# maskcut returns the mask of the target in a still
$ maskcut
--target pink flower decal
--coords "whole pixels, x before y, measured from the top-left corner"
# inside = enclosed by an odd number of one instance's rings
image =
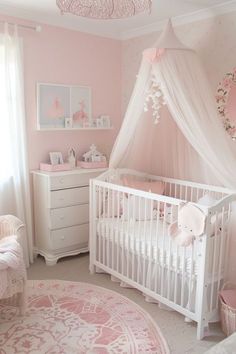
[[[218,87],[216,96],[215,96],[217,104],[217,108],[220,116],[222,120],[223,125],[225,129],[232,138],[234,140],[236,140],[236,127],[234,121],[232,121],[228,111],[227,108],[228,101],[230,92],[233,85],[236,85],[236,67],[231,71],[233,72],[228,72]]]

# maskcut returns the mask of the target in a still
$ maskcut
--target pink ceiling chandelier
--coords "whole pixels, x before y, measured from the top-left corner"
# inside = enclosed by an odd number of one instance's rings
[[[57,5],[61,11],[62,14],[66,13],[70,13],[75,15],[89,18],[94,19],[119,19],[134,16],[140,13],[147,11],[151,11],[152,0],[56,0]]]

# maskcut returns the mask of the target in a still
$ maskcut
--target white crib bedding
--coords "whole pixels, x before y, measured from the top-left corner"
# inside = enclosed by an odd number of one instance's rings
[[[192,245],[186,248],[177,246],[168,234],[168,225],[159,220],[158,227],[156,220],[152,221],[148,220],[144,221],[143,220],[137,221],[133,220],[127,221],[117,218],[100,218],[97,223],[97,235],[104,240],[109,242],[110,253],[111,251],[112,244],[119,245],[121,248],[124,247],[126,251],[145,257],[152,264],[168,268],[181,274],[185,273],[189,275],[197,275],[197,247]]]

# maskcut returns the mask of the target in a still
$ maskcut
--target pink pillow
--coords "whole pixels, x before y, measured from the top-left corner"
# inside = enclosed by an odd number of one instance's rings
[[[125,177],[121,180],[123,180],[123,185],[128,187],[132,188],[149,192],[162,195],[164,192],[164,183],[160,181],[148,181],[136,180],[133,178],[127,177]]]

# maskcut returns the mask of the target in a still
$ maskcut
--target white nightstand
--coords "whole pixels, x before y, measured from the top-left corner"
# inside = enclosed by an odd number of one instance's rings
[[[84,252],[88,252],[89,228],[89,180],[96,177],[105,171],[105,169],[95,169],[91,170],[79,169],[75,169],[70,171],[56,172],[33,171],[34,207],[35,235],[35,242],[36,246],[35,253],[44,256],[47,265],[55,265],[59,258],[67,256],[74,255]]]

